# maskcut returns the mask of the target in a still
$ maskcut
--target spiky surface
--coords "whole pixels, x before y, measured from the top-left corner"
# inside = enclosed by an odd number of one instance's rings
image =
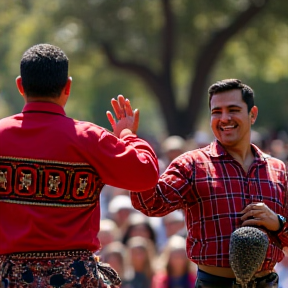
[[[229,251],[229,259],[231,267],[235,274],[237,281],[244,287],[251,280],[253,276],[263,263],[269,243],[268,235],[256,227],[242,227],[235,230],[231,235]]]

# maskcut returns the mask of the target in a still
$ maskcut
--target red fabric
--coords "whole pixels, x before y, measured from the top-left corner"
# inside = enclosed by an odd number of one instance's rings
[[[241,211],[249,204],[253,202],[264,202],[275,212],[287,216],[287,181],[284,162],[263,153],[254,144],[255,160],[246,174],[241,165],[230,156],[223,148],[217,140],[206,147],[185,153],[174,160],[159,179],[157,187],[141,193],[131,192],[133,206],[147,215],[152,216],[163,216],[176,209],[184,209],[188,233],[187,240],[187,254],[192,261],[199,264],[223,267],[229,267],[229,246],[230,236],[233,231],[241,226]],[[270,244],[267,253],[263,269],[272,269],[276,262],[282,261],[283,253],[275,244]],[[279,234],[283,245],[288,246],[288,229],[286,225],[284,231]]]
[[[0,177],[0,254],[18,252],[75,249],[88,249],[92,251],[98,250],[100,246],[97,236],[100,218],[99,195],[92,195],[94,190],[98,193],[104,184],[137,191],[149,189],[156,185],[158,177],[158,167],[156,155],[148,144],[134,135],[129,135],[119,139],[103,128],[88,122],[78,121],[67,117],[62,107],[52,103],[36,102],[30,102],[24,106],[22,113],[0,120],[0,158],[2,173]],[[25,196],[22,183],[11,188],[9,183],[22,181],[28,169],[33,180]],[[83,192],[80,186],[87,175],[99,175],[100,179],[93,179]],[[43,160],[46,169],[40,182],[39,170]],[[53,176],[55,171],[59,174],[62,182],[57,189],[57,178]],[[85,164],[84,170],[76,173],[77,163]],[[62,185],[69,186],[72,178],[78,186],[68,188]],[[55,190],[49,190],[47,183],[56,183]],[[58,165],[50,165],[48,161],[60,161]],[[47,187],[40,191],[36,191],[42,184]],[[7,167],[7,159],[11,160],[11,168]],[[15,168],[16,177],[11,171]],[[71,179],[67,173],[71,170]],[[40,201],[36,201],[41,193]],[[62,198],[60,206],[60,196],[67,198]]]

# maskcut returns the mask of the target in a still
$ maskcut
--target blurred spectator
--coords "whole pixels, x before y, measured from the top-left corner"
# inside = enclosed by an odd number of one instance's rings
[[[183,212],[179,210],[175,210],[161,218],[163,225],[164,231],[162,231],[162,233],[159,246],[160,246],[160,250],[161,252],[163,248],[167,243],[168,239],[172,236],[177,234],[178,235],[185,237],[187,236],[187,232],[184,217]]]
[[[275,269],[279,276],[279,288],[287,288],[288,286],[288,248],[287,246],[283,248],[283,249],[285,256],[283,260],[279,263],[276,264]]]
[[[129,217],[132,212],[135,211],[133,207],[132,206],[130,198],[128,195],[116,195],[110,202],[108,206],[108,218],[112,219],[117,225],[117,226],[122,233],[126,230],[126,226],[128,225]]]
[[[263,142],[262,135],[258,132],[254,130],[251,130],[251,143],[255,144],[257,146],[261,149],[265,148],[263,146]]]
[[[104,219],[109,218],[109,205],[110,203],[113,199],[114,198],[119,195],[129,195],[129,193],[127,190],[120,188],[108,185],[105,185],[102,190],[100,196],[101,214],[101,218]]]
[[[156,248],[156,234],[152,226],[149,221],[148,217],[138,212],[135,212],[130,215],[128,224],[122,238],[122,243],[126,245],[129,239],[136,236],[140,236],[151,240],[153,244]]]
[[[197,148],[201,148],[206,146],[210,144],[213,140],[213,139],[210,135],[210,134],[204,131],[199,130],[194,133],[193,137],[196,147]]]
[[[196,279],[196,275],[197,267],[194,263],[187,258],[186,251],[186,240],[182,236],[174,235],[169,240],[166,246],[158,259],[157,271],[152,279],[152,284],[151,288],[194,288]]]
[[[101,262],[105,262],[107,263],[118,272],[118,274],[122,281],[121,288],[134,288],[128,283],[130,282],[132,273],[130,265],[127,262],[127,251],[125,246],[121,242],[115,241],[116,242],[112,242],[106,246],[104,248],[100,253],[100,260]]]
[[[155,255],[155,247],[151,240],[149,239],[138,236],[130,238],[127,242],[127,247],[130,257],[130,263],[133,269],[134,274],[130,282],[131,286],[134,288],[151,288],[151,281],[154,273],[153,266],[153,258]]]
[[[271,156],[275,157],[285,162],[287,162],[287,151],[285,143],[282,139],[275,139],[271,141],[270,146],[270,152]]]
[[[176,210],[166,215],[161,219],[163,219],[164,227],[165,225],[166,237],[168,238],[176,234],[180,233],[180,234],[184,233],[185,234],[186,229],[183,212],[179,210]],[[182,235],[180,236],[184,236],[186,235]]]
[[[102,247],[104,247],[112,242],[116,241],[120,238],[119,231],[116,222],[110,219],[101,219],[100,222],[100,230],[98,234],[98,237],[100,241]]]
[[[166,166],[165,168],[169,165],[171,161],[186,151],[186,141],[182,137],[175,135],[171,136],[170,136],[165,139],[162,144],[163,160]]]

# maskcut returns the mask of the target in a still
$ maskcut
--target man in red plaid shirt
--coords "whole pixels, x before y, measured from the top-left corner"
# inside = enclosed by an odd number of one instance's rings
[[[260,149],[250,142],[251,132],[251,127],[256,121],[258,109],[254,104],[254,93],[252,89],[237,79],[226,79],[217,82],[209,88],[209,103],[211,115],[211,127],[215,136],[216,140],[206,147],[184,153],[175,159],[161,176],[155,188],[141,192],[131,192],[133,206],[148,216],[163,216],[177,209],[183,210],[187,226],[187,256],[198,265],[198,276],[196,288],[235,287],[241,287],[236,283],[234,273],[229,264],[229,246],[231,233],[241,226],[260,226],[268,232],[270,242],[262,268],[255,274],[254,287],[278,287],[278,276],[273,270],[275,264],[283,259],[282,246],[288,246],[288,225],[285,220],[288,215],[287,198],[287,182],[285,166],[283,162],[264,153]]]

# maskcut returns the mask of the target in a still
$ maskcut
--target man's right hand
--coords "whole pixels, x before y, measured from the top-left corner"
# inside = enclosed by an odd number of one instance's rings
[[[118,95],[117,100],[113,98],[111,102],[112,107],[116,116],[116,120],[110,111],[106,112],[107,117],[112,127],[114,134],[118,137],[123,137],[123,132],[125,135],[133,133],[136,134],[138,129],[139,123],[139,111],[138,109],[132,110],[130,102],[128,99],[124,99],[123,95]]]

